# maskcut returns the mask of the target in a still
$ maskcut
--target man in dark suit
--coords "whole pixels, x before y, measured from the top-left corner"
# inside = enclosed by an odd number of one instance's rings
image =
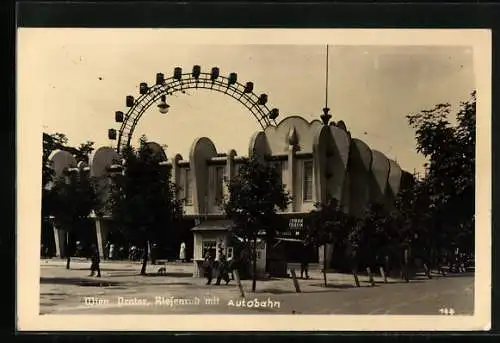
[[[220,285],[221,279],[222,279],[226,282],[226,286],[229,283],[230,279],[228,269],[229,271],[229,266],[226,258],[224,254],[221,254],[219,258],[218,269],[218,274],[216,282],[216,285]]]
[[[93,244],[91,248],[91,265],[90,270],[91,272],[89,276],[94,276],[94,273],[97,272],[97,277],[101,277],[100,266],[99,267],[100,261],[100,257],[99,252],[96,246],[96,245]]]
[[[206,285],[210,285],[212,281],[213,277],[214,259],[210,251],[207,251],[205,255],[204,267],[205,277],[207,278],[207,282]]]

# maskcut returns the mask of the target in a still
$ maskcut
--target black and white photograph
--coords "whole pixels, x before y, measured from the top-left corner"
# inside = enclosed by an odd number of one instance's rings
[[[20,328],[70,330],[405,330],[484,330],[490,328],[491,258],[491,103],[491,34],[484,30],[244,30],[20,28],[17,32],[18,244],[18,314]]]

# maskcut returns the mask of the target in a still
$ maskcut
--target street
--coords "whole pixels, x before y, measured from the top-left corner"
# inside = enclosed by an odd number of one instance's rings
[[[436,315],[444,309],[452,310],[454,315],[472,315],[474,308],[474,273],[450,274],[446,278],[435,274],[431,280],[421,276],[408,283],[393,278],[385,285],[379,275],[375,276],[376,285],[372,288],[366,276],[360,276],[361,288],[355,288],[352,275],[328,273],[328,287],[324,288],[322,275],[317,271],[311,271],[311,280],[298,280],[302,293],[296,293],[292,279],[257,280],[257,293],[251,293],[251,280],[244,280],[245,301],[241,297],[237,286],[233,280],[227,285],[205,285],[206,280],[192,277],[192,263],[174,263],[166,265],[167,275],[155,275],[159,266],[148,266],[148,276],[139,276],[141,264],[130,262],[105,262],[101,264],[102,278],[89,277],[89,262],[84,260],[72,261],[70,270],[66,270],[64,259],[41,260],[40,314],[240,314],[347,314]]]

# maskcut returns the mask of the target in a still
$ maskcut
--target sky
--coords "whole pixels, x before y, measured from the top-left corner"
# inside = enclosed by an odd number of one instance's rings
[[[197,33],[179,40],[173,32],[158,30],[51,29],[20,29],[18,33],[18,108],[31,116],[40,116],[43,131],[49,133],[60,132],[67,135],[70,144],[77,145],[88,140],[94,141],[96,147],[113,144],[107,137],[107,129],[120,127],[114,121],[114,113],[118,110],[126,112],[125,95],[138,95],[139,82],[154,83],[157,71],[171,77],[175,67],[182,67],[187,73],[197,64],[206,72],[218,66],[223,76],[236,71],[240,83],[254,81],[256,94],[265,93],[269,96],[268,108],[277,107],[280,111],[280,119],[293,115],[299,115],[309,120],[318,119],[325,104],[326,43],[294,43],[293,39],[281,42],[261,40],[229,39],[226,43],[220,36]],[[328,105],[334,121],[343,120],[354,137],[362,139],[372,148],[395,160],[407,171],[423,171],[424,158],[416,153],[414,132],[408,125],[406,115],[446,102],[456,105],[468,98],[475,85],[473,50],[469,45],[393,45],[353,44],[329,44]],[[247,155],[251,135],[260,130],[260,126],[248,110],[227,95],[205,90],[194,90],[169,97],[170,112],[162,116],[154,105],[142,117],[134,132],[133,145],[143,133],[151,140],[165,145],[169,158],[180,152],[186,160],[191,145],[197,137],[210,137],[220,153],[235,149],[239,155]]]

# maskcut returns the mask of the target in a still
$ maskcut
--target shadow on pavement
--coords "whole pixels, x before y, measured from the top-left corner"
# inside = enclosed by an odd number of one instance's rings
[[[193,273],[177,272],[168,272],[165,274],[153,273],[149,273],[144,276],[149,277],[180,277],[178,278],[187,277],[191,278],[193,277]]]
[[[106,271],[130,271],[130,269],[124,268],[102,268],[101,266],[101,272]],[[74,268],[73,267],[69,269],[72,270],[90,270],[90,267],[86,267]]]
[[[272,288],[266,288],[262,289],[258,289],[257,288],[256,293],[262,293],[279,294],[289,294],[296,293],[295,291],[291,290],[282,289]]]
[[[410,279],[409,283],[404,280],[394,280],[387,282],[389,283],[385,283],[382,281],[375,281],[375,284],[386,285],[396,284],[419,283],[423,283],[430,280],[427,278],[416,279],[414,278],[415,279]]]
[[[475,275],[475,273],[473,272],[466,272],[464,273],[447,273],[446,276],[437,276],[441,278],[456,277],[474,277]]]
[[[343,289],[358,288],[354,285],[348,284],[340,284],[328,283],[326,287],[328,289]],[[318,287],[324,289],[325,289],[325,286],[323,283],[318,283],[320,284],[311,284],[311,286]]]
[[[123,273],[129,270],[116,270],[123,272],[118,274],[106,275],[107,278],[129,277],[158,277],[169,278],[167,277],[174,278],[172,277],[181,278],[192,278],[192,273],[172,273],[162,274],[154,273],[150,273],[143,275],[140,274],[140,270],[135,272],[129,271],[129,273]],[[101,273],[103,271],[111,271],[109,270],[101,269]]]
[[[349,288],[353,288],[353,286],[347,285],[329,285],[325,291],[324,285],[311,285],[321,289],[313,290],[307,290],[301,289],[301,292],[297,292],[293,289],[266,288],[256,290],[256,293],[267,293],[275,295],[282,294],[293,294],[322,293],[326,293],[335,292],[341,289]]]
[[[64,293],[58,293],[50,292],[48,293],[43,293],[44,296],[64,296],[68,294]]]
[[[164,283],[155,283],[152,285],[157,286],[174,286],[178,285],[183,286],[198,286],[191,283],[185,282],[166,282]]]
[[[104,287],[121,285],[123,283],[96,279],[74,278],[52,277],[40,277],[40,284],[59,284],[72,285],[92,287]]]
[[[39,305],[46,307],[56,306],[59,304],[53,303],[42,303]],[[41,312],[40,314],[42,314]]]

